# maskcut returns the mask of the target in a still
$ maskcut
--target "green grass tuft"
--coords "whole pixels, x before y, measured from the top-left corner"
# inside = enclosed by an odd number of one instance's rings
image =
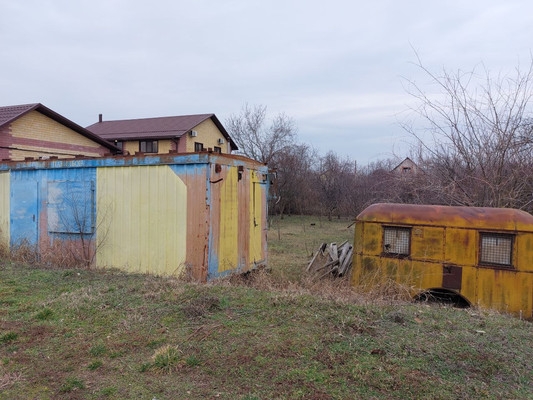
[[[18,339],[18,334],[14,332],[6,332],[0,336],[0,343],[5,343],[12,342]]]
[[[81,379],[70,377],[68,378],[67,378],[63,385],[59,388],[59,391],[63,393],[67,393],[72,392],[76,390],[85,389],[85,385]]]
[[[37,320],[43,321],[52,319],[54,312],[49,308],[44,308],[44,309],[38,312],[35,317],[36,317]]]

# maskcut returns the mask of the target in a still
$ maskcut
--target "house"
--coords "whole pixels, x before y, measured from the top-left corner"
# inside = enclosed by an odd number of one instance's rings
[[[98,122],[87,127],[88,130],[114,144],[129,154],[134,154],[138,152],[163,154],[171,152],[186,153],[205,151],[227,154],[239,149],[218,119],[214,114],[204,114],[122,120],[104,121],[100,113]]]
[[[64,158],[72,158],[79,155],[94,157],[117,153],[121,151],[110,143],[52,110],[39,103],[0,107],[0,159],[8,160],[23,160],[27,158],[47,159],[51,157]]]
[[[160,275],[185,275],[203,282],[232,273],[249,270],[267,263],[267,198],[270,181],[267,166],[242,156],[204,152],[187,154],[133,155],[55,160],[0,161],[0,243],[14,253],[35,254],[40,261],[71,266],[78,264],[94,267],[115,267],[131,272],[145,272]]]
[[[416,174],[418,171],[418,165],[414,162],[408,157],[407,157],[400,163],[394,168],[393,167],[392,172],[400,174]]]

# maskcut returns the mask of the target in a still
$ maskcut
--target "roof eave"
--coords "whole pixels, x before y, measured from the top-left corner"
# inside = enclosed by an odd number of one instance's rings
[[[100,136],[93,133],[58,113],[41,104],[42,103],[37,103],[34,108],[29,110],[21,115],[21,116],[25,114],[30,111],[34,110],[50,118],[75,131],[85,137],[107,148],[115,153],[120,153],[121,150]]]
[[[230,145],[231,149],[232,150],[236,151],[239,149],[237,145],[230,136],[229,134],[221,123],[218,119],[215,114],[211,114],[211,116],[210,117],[220,131],[226,139]]]

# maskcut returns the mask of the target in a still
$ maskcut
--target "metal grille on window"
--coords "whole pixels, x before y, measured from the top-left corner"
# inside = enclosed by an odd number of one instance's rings
[[[512,266],[512,249],[513,237],[512,235],[498,234],[481,234],[481,257],[480,262],[483,264],[488,264],[508,266]]]
[[[401,255],[409,255],[410,243],[410,228],[386,227],[384,229],[384,247],[383,249],[384,253],[394,254]]]

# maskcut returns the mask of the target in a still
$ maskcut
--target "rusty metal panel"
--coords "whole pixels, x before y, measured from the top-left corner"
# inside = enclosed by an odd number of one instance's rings
[[[0,173],[0,245],[5,248],[9,248],[10,238],[10,172]]]
[[[412,235],[411,254],[413,258],[417,259],[439,261],[443,259],[444,255],[445,231],[443,227],[421,226],[414,226],[412,229]]]
[[[443,260],[447,263],[461,265],[469,265],[471,266],[476,265],[477,261],[478,245],[477,231],[473,229],[446,228],[445,256]]]
[[[400,204],[379,203],[370,206],[357,216],[357,220],[365,221],[384,222],[396,224],[417,224],[429,226],[440,226],[462,228],[469,228],[473,226],[488,229],[517,230],[533,232],[533,216],[524,211],[514,209],[479,207],[461,207],[426,205]]]
[[[130,168],[126,167],[98,168],[98,214],[105,217],[98,225],[98,240],[102,245],[97,257],[97,266],[113,265],[130,271],[160,274],[178,274],[183,271],[186,253],[187,186],[168,166],[141,166]]]
[[[460,291],[462,287],[462,267],[452,265],[444,264],[443,267],[442,283],[442,287],[446,289],[452,289]]]
[[[364,253],[372,255],[381,255],[383,246],[382,243],[382,225],[373,223],[369,223],[364,225],[364,235],[362,239],[362,244]],[[363,227],[362,223],[360,227]]]
[[[436,288],[441,287],[442,283],[442,264],[438,262],[430,262],[423,260],[413,260],[411,262],[412,268],[410,272],[410,276],[412,277],[411,285],[417,288]]]
[[[529,234],[525,232],[517,232],[516,237],[515,243],[516,255],[515,253],[517,267],[521,270],[533,273],[533,235]]]
[[[237,166],[237,180],[238,178],[237,192],[239,208],[238,233],[238,267],[242,270],[247,270],[249,266],[250,238],[250,211],[251,207],[250,200],[250,170],[244,166]]]
[[[533,216],[518,210],[482,208],[377,204],[369,207],[356,218],[355,245],[356,252],[353,263],[352,284],[370,287],[387,279],[394,279],[399,283],[418,290],[441,289],[460,295],[470,303],[522,315],[533,319]],[[400,255],[383,253],[383,229],[393,226],[409,228],[411,233],[410,253]],[[481,253],[482,243],[490,248]],[[493,238],[504,238],[501,243]]]
[[[213,264],[218,264],[216,269],[210,269],[210,274],[216,276],[239,267],[240,246],[239,227],[239,221],[243,212],[240,208],[240,201],[238,189],[239,182],[237,167],[233,166],[224,166],[225,176],[224,180],[220,184],[212,189],[217,191],[219,206],[219,221],[218,230],[213,230],[214,242],[218,242],[218,254],[211,252]],[[214,260],[217,259],[218,263]]]
[[[461,289],[460,294],[472,304],[477,304],[478,282],[478,268],[475,266],[463,266],[462,268]]]
[[[204,282],[208,279],[208,275],[209,259],[208,255],[209,249],[209,232],[211,228],[210,212],[211,204],[210,194],[208,190],[207,182],[208,176],[206,168],[207,164],[177,164],[169,166],[185,184],[187,188],[187,193],[185,201],[186,205],[186,252],[185,267],[193,279]]]
[[[267,176],[256,170],[251,170],[250,177],[250,216],[249,220],[250,238],[250,247],[249,262],[251,265],[266,264],[267,254],[267,233],[267,194],[266,190],[267,186]]]
[[[0,204],[0,208],[9,203],[11,217],[19,210],[18,215],[31,216],[31,234],[25,236],[43,248],[49,248],[60,240],[76,242],[70,228],[59,226],[59,213],[65,206],[64,195],[68,188],[74,188],[73,194],[84,192],[95,182],[95,192],[90,196],[95,205],[87,208],[96,214],[85,218],[95,224],[91,229],[82,228],[79,235],[91,235],[96,231],[94,249],[97,253],[95,265],[120,267],[128,270],[164,274],[177,274],[187,270],[194,279],[204,281],[228,273],[251,268],[266,258],[266,206],[268,192],[267,167],[250,159],[237,156],[199,153],[195,154],[86,158],[71,160],[40,160],[0,163],[0,188],[13,194],[13,182],[18,181],[24,189],[18,188],[13,195],[17,200],[28,199],[30,210],[22,210],[23,201],[17,201],[17,210],[12,210],[14,202],[10,194]],[[25,231],[26,226],[17,219],[15,225],[8,225],[9,234]],[[0,229],[6,229],[7,224],[0,221]],[[226,265],[221,264],[221,259],[231,260]]]

